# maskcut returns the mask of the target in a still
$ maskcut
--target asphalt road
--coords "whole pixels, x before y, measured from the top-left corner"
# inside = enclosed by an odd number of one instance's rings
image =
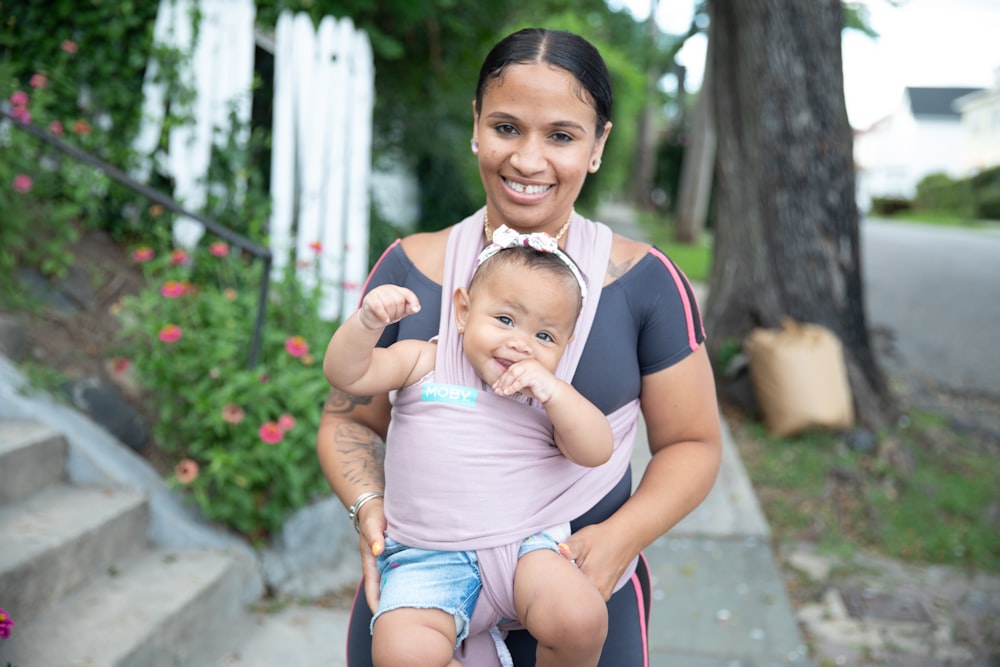
[[[923,374],[953,390],[1000,396],[1000,228],[985,230],[958,229],[894,221],[868,219],[861,222],[861,244],[868,324],[872,331],[889,331],[893,345],[892,362],[908,372]]]

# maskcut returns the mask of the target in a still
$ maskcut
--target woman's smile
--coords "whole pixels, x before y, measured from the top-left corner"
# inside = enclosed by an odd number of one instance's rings
[[[512,190],[520,194],[531,195],[541,195],[548,191],[553,186],[545,184],[527,184],[511,180],[507,178],[503,178],[505,185]]]

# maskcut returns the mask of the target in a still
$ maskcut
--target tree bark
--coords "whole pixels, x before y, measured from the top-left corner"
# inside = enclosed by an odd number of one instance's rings
[[[659,79],[662,75],[653,56],[656,36],[659,30],[655,20],[657,0],[652,0],[651,9],[646,25],[647,52],[649,59],[646,66],[646,83],[645,88],[646,100],[639,121],[637,136],[631,198],[634,205],[643,210],[651,210],[654,206],[652,196],[656,163],[656,125],[658,93],[657,86]]]
[[[872,428],[885,423],[893,408],[887,384],[874,355],[866,322],[859,244],[859,216],[855,201],[852,136],[844,102],[841,48],[842,10],[840,0],[713,0],[710,5],[711,29],[712,88],[717,134],[715,252],[705,319],[712,353],[741,340],[755,327],[778,327],[783,316],[828,327],[841,338],[859,420]]]
[[[704,230],[710,199],[716,152],[716,138],[713,114],[711,84],[712,60],[710,51],[707,55],[703,78],[691,124],[690,139],[685,149],[681,171],[675,228],[675,238],[679,243],[695,244]]]

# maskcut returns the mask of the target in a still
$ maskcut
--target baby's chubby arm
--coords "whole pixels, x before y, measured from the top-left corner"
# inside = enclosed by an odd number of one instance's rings
[[[332,387],[356,395],[371,395],[403,386],[421,357],[421,352],[429,343],[418,341],[401,341],[387,348],[375,348],[385,327],[419,311],[419,301],[412,291],[404,287],[387,284],[375,288],[365,296],[359,309],[340,325],[331,338],[324,357],[323,368],[325,376]]]
[[[498,394],[508,396],[520,391],[541,403],[553,425],[555,443],[564,456],[581,466],[593,467],[603,464],[610,458],[613,448],[613,434],[606,416],[570,384],[559,379],[534,358],[513,363],[493,385],[493,390]]]

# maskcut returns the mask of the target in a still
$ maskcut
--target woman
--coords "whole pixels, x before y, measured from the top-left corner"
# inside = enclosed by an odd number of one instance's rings
[[[615,235],[596,309],[573,379],[574,386],[607,415],[636,403],[643,413],[652,457],[633,495],[629,471],[606,497],[573,522],[568,554],[608,601],[609,628],[600,664],[615,667],[643,666],[646,654],[644,600],[632,570],[641,551],[677,523],[704,499],[713,485],[720,463],[721,435],[714,383],[694,294],[680,271],[660,252],[646,244]],[[411,235],[389,247],[374,270],[365,289],[389,282],[406,286],[419,296],[422,311],[385,330],[381,346],[403,339],[428,339],[437,333],[449,238],[454,230],[482,230],[483,243],[503,224],[521,233],[546,232],[566,245],[598,226],[574,213],[573,208],[587,174],[597,172],[611,127],[611,81],[601,56],[587,41],[570,33],[529,28],[509,36],[492,48],[481,69],[473,107],[472,153],[476,154],[486,197],[485,207],[457,225],[438,232]],[[372,548],[382,543],[386,522],[381,499],[374,493],[383,491],[382,449],[389,418],[389,396],[358,397],[330,391],[317,437],[318,456],[327,478],[359,528],[366,601],[356,600],[348,648],[348,667],[370,666],[369,609],[378,605],[378,577]],[[534,640],[523,631],[509,634],[507,641],[517,667],[534,665]],[[443,286],[443,294],[451,294],[452,285]]]

